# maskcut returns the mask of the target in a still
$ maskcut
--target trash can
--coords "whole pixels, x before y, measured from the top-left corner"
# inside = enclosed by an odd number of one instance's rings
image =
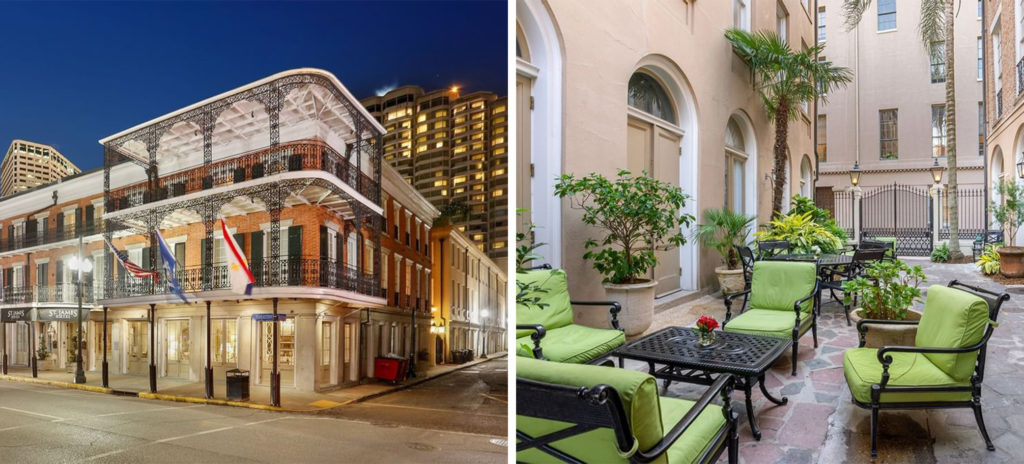
[[[408,367],[408,360],[403,358],[386,357],[375,357],[374,372],[377,379],[389,381],[393,383],[397,383],[405,380]]]
[[[248,370],[233,369],[226,371],[226,388],[228,400],[239,401],[248,401],[250,398],[250,374]]]

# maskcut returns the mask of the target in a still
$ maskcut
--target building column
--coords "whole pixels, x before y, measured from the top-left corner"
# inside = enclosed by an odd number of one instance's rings
[[[108,335],[108,307],[104,306],[103,309],[102,352],[102,386],[105,388],[109,388],[109,375],[107,355],[107,351],[108,347],[107,343]]]
[[[149,352],[149,375],[150,393],[157,393],[157,384],[155,360],[156,353],[155,350],[155,304],[150,304],[149,313],[149,322],[150,341]]]
[[[211,320],[211,303],[208,299],[206,302],[206,344],[206,362],[204,379],[205,389],[205,397],[209,399],[214,397],[213,372],[211,362],[211,329],[212,325]]]

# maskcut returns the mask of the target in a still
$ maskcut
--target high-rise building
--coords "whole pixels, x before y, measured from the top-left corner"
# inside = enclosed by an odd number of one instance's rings
[[[71,162],[52,146],[16,139],[10,145],[0,166],[0,196],[6,196],[53,182],[68,176],[80,173],[80,169]]]
[[[467,220],[454,222],[458,229],[470,237],[480,250],[502,265],[507,255],[508,210],[507,177],[508,162],[507,145],[507,99],[490,92],[477,92],[461,95],[456,87],[428,92],[417,86],[402,86],[385,94],[361,100],[367,109],[387,130],[383,143],[383,157],[413,186],[440,209],[450,204],[464,204],[467,211]]]

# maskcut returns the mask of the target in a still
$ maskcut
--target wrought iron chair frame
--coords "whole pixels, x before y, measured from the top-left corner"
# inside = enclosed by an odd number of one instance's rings
[[[871,403],[862,403],[853,398],[853,403],[859,407],[871,410],[871,457],[877,457],[877,436],[878,412],[883,409],[932,409],[971,408],[974,412],[977,424],[989,451],[994,451],[994,446],[991,441],[984,423],[981,407],[981,396],[986,356],[987,344],[994,330],[993,324],[996,320],[1002,304],[1010,298],[1006,293],[1000,294],[981,288],[961,283],[957,280],[952,280],[948,286],[962,290],[982,298],[989,305],[989,324],[980,342],[968,347],[960,348],[940,348],[905,346],[886,346],[878,349],[877,356],[883,368],[881,382],[871,386]],[[894,359],[888,353],[900,352],[913,353],[937,353],[948,354],[966,353],[979,351],[974,372],[970,380],[971,386],[951,387],[934,386],[930,387],[887,386],[890,377],[888,370]],[[950,402],[880,402],[881,393],[928,393],[930,392],[943,392],[947,393],[964,392],[971,393],[972,399],[968,401]],[[859,347],[864,347],[868,324],[917,325],[920,321],[901,321],[865,319],[858,322],[857,327],[860,339]]]
[[[614,387],[603,384],[591,388],[566,386],[518,378],[516,384],[517,401],[516,414],[577,424],[575,426],[538,437],[531,436],[517,429],[517,452],[535,448],[567,463],[581,464],[585,461],[549,446],[554,442],[601,428],[611,428],[614,432],[617,449],[622,450],[633,450],[637,444],[618,392]],[[737,413],[732,410],[730,400],[734,382],[732,375],[722,374],[702,395],[690,409],[662,438],[658,443],[646,450],[637,449],[626,458],[631,463],[649,463],[666,453],[713,400],[717,393],[721,396],[723,403],[722,410],[727,424],[713,439],[713,443],[696,462],[714,463],[727,448],[729,452],[728,463],[733,464],[738,463],[738,450]]]
[[[791,246],[788,240],[782,239],[784,240],[772,240],[758,241],[756,242],[758,251],[757,260],[765,259],[763,258],[773,256],[783,253],[790,252]]]
[[[791,375],[796,376],[796,366],[798,346],[798,341],[801,336],[800,331],[810,326],[813,339],[813,345],[815,349],[818,347],[817,332],[817,317],[820,300],[817,296],[820,289],[820,279],[816,277],[814,286],[810,294],[798,300],[794,304],[794,308],[796,315],[792,336],[791,357],[792,370]],[[746,302],[752,290],[748,289],[745,291],[725,296],[726,318],[722,325],[723,331],[731,319],[732,313],[732,301],[741,296],[745,297],[744,304],[740,309],[738,314],[742,314],[746,309]],[[811,317],[807,319],[807,322],[801,323],[801,305],[807,301],[811,301]]]
[[[866,267],[866,263],[870,261],[880,261],[885,259],[885,250],[878,248],[859,248],[854,251],[854,255],[850,264],[839,268],[827,268],[823,271],[821,285],[823,290],[827,289],[834,300],[842,302],[836,294],[836,291],[842,291],[842,283],[853,279],[861,275]],[[843,304],[848,327],[851,325],[850,315],[851,304]],[[870,255],[865,259],[864,254]],[[841,280],[834,280],[837,276]],[[874,257],[877,253],[878,257]],[[852,303],[856,304],[856,300]]]

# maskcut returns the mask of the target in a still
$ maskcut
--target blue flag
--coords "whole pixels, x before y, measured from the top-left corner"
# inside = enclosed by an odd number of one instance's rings
[[[158,229],[156,233],[163,262],[163,266],[167,281],[169,290],[182,299],[186,304],[188,302],[181,288],[175,273],[176,261],[172,252],[167,245]]]

